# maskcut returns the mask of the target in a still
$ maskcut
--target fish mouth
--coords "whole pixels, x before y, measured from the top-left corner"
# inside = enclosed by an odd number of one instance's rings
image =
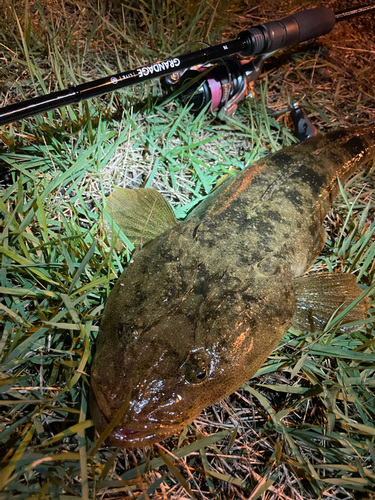
[[[156,432],[144,431],[136,431],[131,429],[119,427],[115,427],[112,432],[108,439],[109,443],[116,446],[124,448],[131,448],[150,445],[163,439],[163,437],[158,435]]]
[[[139,434],[139,431],[135,431],[130,429],[118,428],[116,428],[113,430],[117,432],[115,433],[123,437],[132,435]]]
[[[169,437],[183,428],[183,426],[180,428],[164,426],[160,429],[156,425],[151,429],[145,425],[146,428],[140,429],[132,429],[127,427],[117,426],[114,428],[109,436],[105,441],[105,443],[111,446],[116,446],[122,448],[133,448],[143,446],[148,446],[161,441]],[[100,434],[104,431],[111,421],[103,412],[100,407],[92,390],[91,389],[90,402],[90,410],[96,431]]]
[[[123,441],[127,439],[131,436],[136,436],[134,435],[140,434],[140,431],[125,428],[121,427],[115,427],[112,432],[109,438],[111,440],[113,439]],[[98,406],[98,409],[101,413],[107,424],[108,425],[110,424],[110,420],[104,414]]]

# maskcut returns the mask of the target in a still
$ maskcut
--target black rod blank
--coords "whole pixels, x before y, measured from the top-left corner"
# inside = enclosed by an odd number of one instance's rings
[[[374,4],[370,4],[368,5],[360,6],[356,8],[353,8],[345,10],[335,13],[336,21],[336,22],[340,22],[346,20],[348,20],[355,17],[375,11],[375,6]]]
[[[277,21],[271,21],[248,29],[240,33],[235,40],[202,49],[191,53],[157,62],[100,79],[92,81],[60,91],[23,101],[0,109],[0,126],[68,105],[78,103],[86,99],[99,96],[125,87],[137,84],[197,65],[203,65],[237,53],[247,56],[267,53],[327,34],[332,30],[336,22],[375,10],[375,4],[355,8],[335,14],[331,9],[323,7],[300,11]]]

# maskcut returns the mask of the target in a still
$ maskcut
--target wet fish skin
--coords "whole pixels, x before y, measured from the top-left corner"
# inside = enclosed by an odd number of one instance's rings
[[[130,390],[132,395],[127,414],[111,436],[112,443],[122,447],[135,447],[160,441],[176,433],[197,416],[203,408],[229,395],[255,374],[287,331],[296,313],[296,302],[292,280],[307,271],[324,245],[325,234],[322,222],[338,191],[337,178],[343,183],[366,161],[375,156],[375,126],[336,131],[285,149],[260,160],[233,179],[226,182],[202,202],[186,220],[167,231],[134,253],[132,262],[116,283],[106,303],[97,343],[97,350],[92,369],[92,413],[97,430],[102,430],[118,411]],[[206,378],[196,378],[206,371]]]

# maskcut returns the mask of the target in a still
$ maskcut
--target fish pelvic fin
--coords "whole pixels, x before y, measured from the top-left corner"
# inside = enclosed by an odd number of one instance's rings
[[[120,238],[118,238],[113,223],[117,224],[118,227],[126,236],[135,247],[141,247],[177,224],[177,220],[171,206],[159,192],[151,188],[146,188],[132,189],[116,187],[106,199],[105,228],[110,238],[117,237],[115,248],[119,251],[123,250],[125,246]]]
[[[360,297],[363,292],[356,281],[356,276],[349,273],[323,273],[293,279],[293,286],[296,298],[297,311],[292,323],[292,326],[302,331],[322,331],[333,316],[340,313],[356,299]],[[346,330],[345,324],[365,318],[369,307],[369,299],[366,297],[356,304],[343,318],[340,326],[340,330]]]

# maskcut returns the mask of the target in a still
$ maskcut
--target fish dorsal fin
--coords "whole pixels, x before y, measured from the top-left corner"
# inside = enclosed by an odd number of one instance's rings
[[[177,224],[177,220],[171,206],[158,191],[151,188],[146,188],[132,189],[116,187],[106,199],[106,211],[131,242],[136,246],[141,246],[152,240]],[[122,242],[117,241],[115,247],[118,251],[124,248]],[[106,228],[110,227],[107,223]]]
[[[297,312],[294,318],[292,325],[299,330],[312,332],[323,330],[330,319],[334,314],[342,311],[363,293],[356,281],[356,276],[349,273],[323,273],[304,277],[298,277],[293,280],[293,285],[296,297],[297,307]],[[362,319],[366,317],[366,313],[369,307],[369,301],[367,297],[353,307],[344,317],[342,321],[343,324]]]

